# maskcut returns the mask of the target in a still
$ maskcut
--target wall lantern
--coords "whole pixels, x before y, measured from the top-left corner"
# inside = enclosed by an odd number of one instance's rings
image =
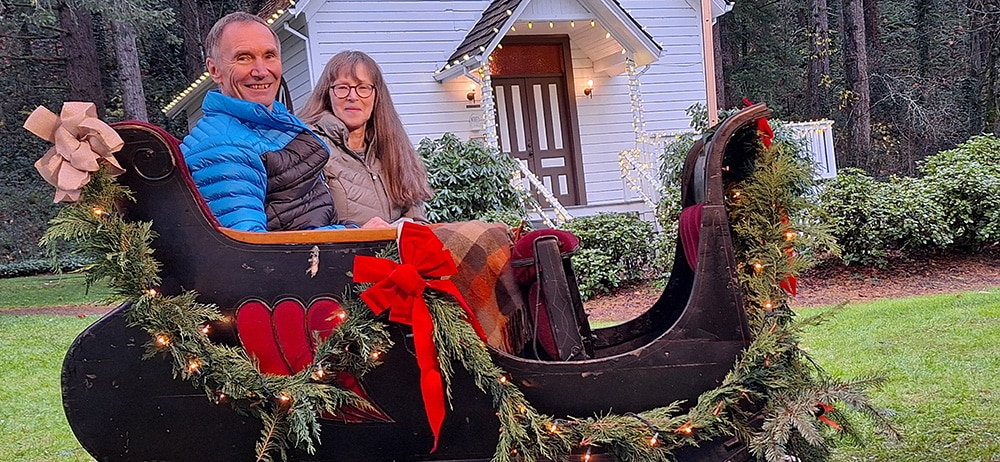
[[[593,80],[588,79],[586,85],[583,90],[584,95],[588,96],[588,97],[592,98],[593,88]]]

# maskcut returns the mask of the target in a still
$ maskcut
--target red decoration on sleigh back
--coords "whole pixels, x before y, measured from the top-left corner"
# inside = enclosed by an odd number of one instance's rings
[[[261,301],[253,300],[246,302],[237,309],[236,324],[239,338],[244,348],[257,362],[261,373],[277,375],[294,375],[315,363],[314,352],[319,342],[324,341],[343,320],[346,313],[337,301],[330,299],[314,300],[307,309],[298,300],[290,299],[279,302],[273,310]],[[336,415],[326,417],[356,423],[368,421],[391,421],[390,417],[376,407],[356,378],[341,371],[334,381],[371,403],[372,409],[361,410],[351,407],[341,409]]]
[[[762,142],[766,148],[770,148],[774,137],[774,133],[768,122],[767,118],[761,118],[757,120],[757,128],[761,135]],[[743,102],[746,107],[752,106],[754,104],[748,99],[743,97]]]

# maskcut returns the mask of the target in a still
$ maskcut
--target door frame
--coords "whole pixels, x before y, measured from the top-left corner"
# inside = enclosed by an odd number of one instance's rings
[[[563,76],[567,97],[566,105],[568,114],[569,141],[574,154],[572,171],[576,178],[574,192],[578,200],[578,206],[583,206],[588,204],[586,193],[586,183],[584,174],[582,144],[580,138],[579,118],[577,108],[576,98],[577,94],[573,72],[570,39],[567,35],[546,35],[507,35],[500,44],[556,44],[561,46],[563,59]],[[509,77],[514,78],[530,78],[534,75],[498,75],[499,78]]]

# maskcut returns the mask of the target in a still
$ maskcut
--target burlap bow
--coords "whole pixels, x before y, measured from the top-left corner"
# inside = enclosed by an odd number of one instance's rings
[[[104,159],[108,165],[108,173],[113,177],[125,172],[112,154],[122,148],[124,143],[115,130],[97,118],[95,103],[79,102],[65,102],[58,116],[42,106],[35,109],[24,123],[24,128],[43,139],[54,144],[34,165],[43,178],[49,183],[56,187],[54,202],[73,202],[78,200],[83,187],[90,181],[91,172],[96,172],[100,166],[99,160]]]

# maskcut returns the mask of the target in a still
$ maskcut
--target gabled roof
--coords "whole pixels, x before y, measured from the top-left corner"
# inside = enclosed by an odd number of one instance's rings
[[[532,0],[493,0],[480,18],[449,58],[435,73],[435,80],[444,81],[480,67],[519,20],[523,20],[522,14]],[[575,0],[579,3],[581,14],[576,20],[583,21],[593,20],[600,24],[609,36],[614,38],[621,46],[625,53],[629,55],[641,66],[656,61],[663,49],[620,4],[617,0]],[[604,52],[599,53],[595,50],[592,56],[585,45],[584,50],[595,61],[609,58]],[[530,18],[537,20],[542,18]]]

